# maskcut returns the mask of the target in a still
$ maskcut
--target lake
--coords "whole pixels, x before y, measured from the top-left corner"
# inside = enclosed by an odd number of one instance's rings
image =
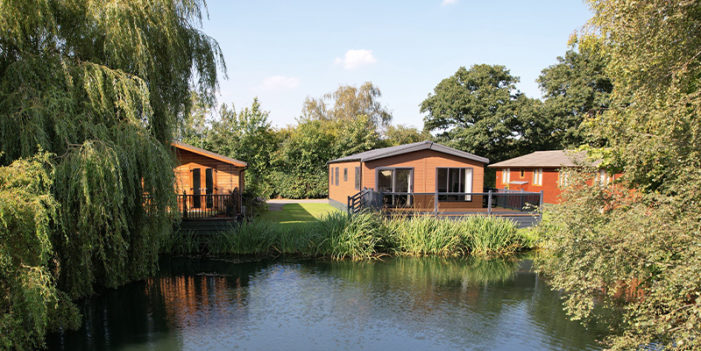
[[[532,271],[530,260],[490,260],[397,257],[369,262],[283,259],[249,262],[234,260],[162,259],[160,275],[143,282],[132,283],[116,290],[110,290],[79,303],[83,316],[83,327],[78,331],[49,335],[47,342],[50,350],[395,350],[436,350],[457,349],[480,350],[596,350],[600,348],[594,340],[603,336],[566,319],[558,293],[551,291],[544,281]]]

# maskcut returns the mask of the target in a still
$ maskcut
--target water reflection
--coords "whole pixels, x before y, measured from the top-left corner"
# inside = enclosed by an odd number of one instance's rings
[[[593,340],[598,335],[566,320],[556,293],[550,291],[530,269],[530,261],[423,258],[393,258],[380,262],[280,261],[237,263],[222,261],[172,260],[162,262],[162,274],[145,282],[132,284],[82,303],[85,321],[82,331],[50,336],[50,349],[82,350],[275,349],[423,349],[530,350],[577,350],[598,348]]]

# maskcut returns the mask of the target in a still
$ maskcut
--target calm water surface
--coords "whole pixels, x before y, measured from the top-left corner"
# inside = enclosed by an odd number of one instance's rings
[[[386,350],[594,350],[599,348],[595,341],[600,335],[566,319],[557,293],[551,291],[539,277],[530,271],[530,261],[491,261],[427,258],[394,258],[376,262],[337,262],[306,260],[282,260],[244,263],[229,261],[185,259],[163,260],[160,275],[145,282],[134,283],[83,302],[84,325],[80,331],[50,335],[48,342],[51,350]]]

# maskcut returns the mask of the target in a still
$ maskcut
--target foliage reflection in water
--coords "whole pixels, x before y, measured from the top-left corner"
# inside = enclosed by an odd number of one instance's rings
[[[558,294],[551,291],[530,269],[530,261],[424,258],[399,257],[373,262],[283,260],[259,262],[237,262],[183,259],[163,260],[160,275],[145,282],[135,283],[83,302],[84,326],[80,331],[51,335],[48,348],[60,350],[123,350],[234,349],[253,350],[276,349],[397,349],[566,350],[599,349],[594,339],[601,336],[567,320],[562,310]]]

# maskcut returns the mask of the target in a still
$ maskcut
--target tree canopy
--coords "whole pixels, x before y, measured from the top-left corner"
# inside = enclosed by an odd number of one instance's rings
[[[550,277],[554,288],[566,291],[565,306],[572,318],[589,321],[598,319],[609,324],[613,331],[606,341],[614,350],[645,349],[695,350],[701,348],[701,210],[701,137],[699,80],[701,76],[701,8],[698,1],[676,1],[653,0],[642,2],[589,0],[595,15],[579,39],[581,48],[602,48],[608,60],[606,75],[614,78],[608,109],[585,122],[586,131],[606,143],[587,147],[591,155],[601,160],[600,166],[624,176],[614,187],[589,186],[590,173],[580,175],[567,190],[562,205],[554,209],[552,227],[546,234],[546,244],[552,254],[540,267]]]
[[[392,119],[392,114],[377,100],[382,95],[380,89],[376,87],[370,82],[366,82],[359,87],[344,85],[340,86],[336,91],[325,94],[320,98],[307,98],[304,103],[302,114],[302,119],[321,120],[352,120],[359,116],[363,115],[368,116],[373,124],[380,127],[389,125]]]
[[[96,286],[114,287],[132,279],[142,278],[156,270],[159,239],[171,233],[172,217],[168,209],[173,206],[173,159],[169,146],[177,121],[189,112],[191,88],[209,100],[216,88],[217,68],[222,61],[217,43],[198,29],[204,3],[197,1],[160,0],[150,1],[35,0],[0,2],[0,133],[0,164],[7,165],[18,159],[31,157],[42,149],[54,154],[51,194],[58,204],[56,214],[51,219],[51,261],[59,268],[53,271],[58,288],[72,298],[90,295]]]
[[[441,81],[420,105],[420,111],[428,114],[424,117],[424,129],[437,133],[436,137],[454,147],[489,158],[491,160],[501,160],[519,155],[523,130],[526,125],[522,122],[531,111],[529,108],[532,101],[515,88],[519,79],[511,74],[504,66],[480,64],[470,68],[460,67],[454,75]]]
[[[537,81],[544,94],[544,103],[539,113],[540,117],[536,120],[543,125],[539,128],[544,132],[531,137],[540,150],[577,148],[587,140],[586,129],[581,125],[588,119],[594,118],[608,107],[610,103],[610,94],[613,88],[611,80],[606,71],[608,61],[607,56],[600,45],[592,45],[581,48],[573,44],[572,48],[565,53],[564,57],[557,57],[558,63],[543,69]]]
[[[246,191],[265,197],[269,196],[275,191],[270,183],[270,171],[272,159],[278,143],[277,137],[269,121],[269,113],[263,110],[257,98],[255,98],[250,107],[245,108],[238,112],[224,104],[219,111],[220,119],[212,122],[211,128],[204,143],[207,148],[228,156],[245,161],[248,165],[246,173]]]

